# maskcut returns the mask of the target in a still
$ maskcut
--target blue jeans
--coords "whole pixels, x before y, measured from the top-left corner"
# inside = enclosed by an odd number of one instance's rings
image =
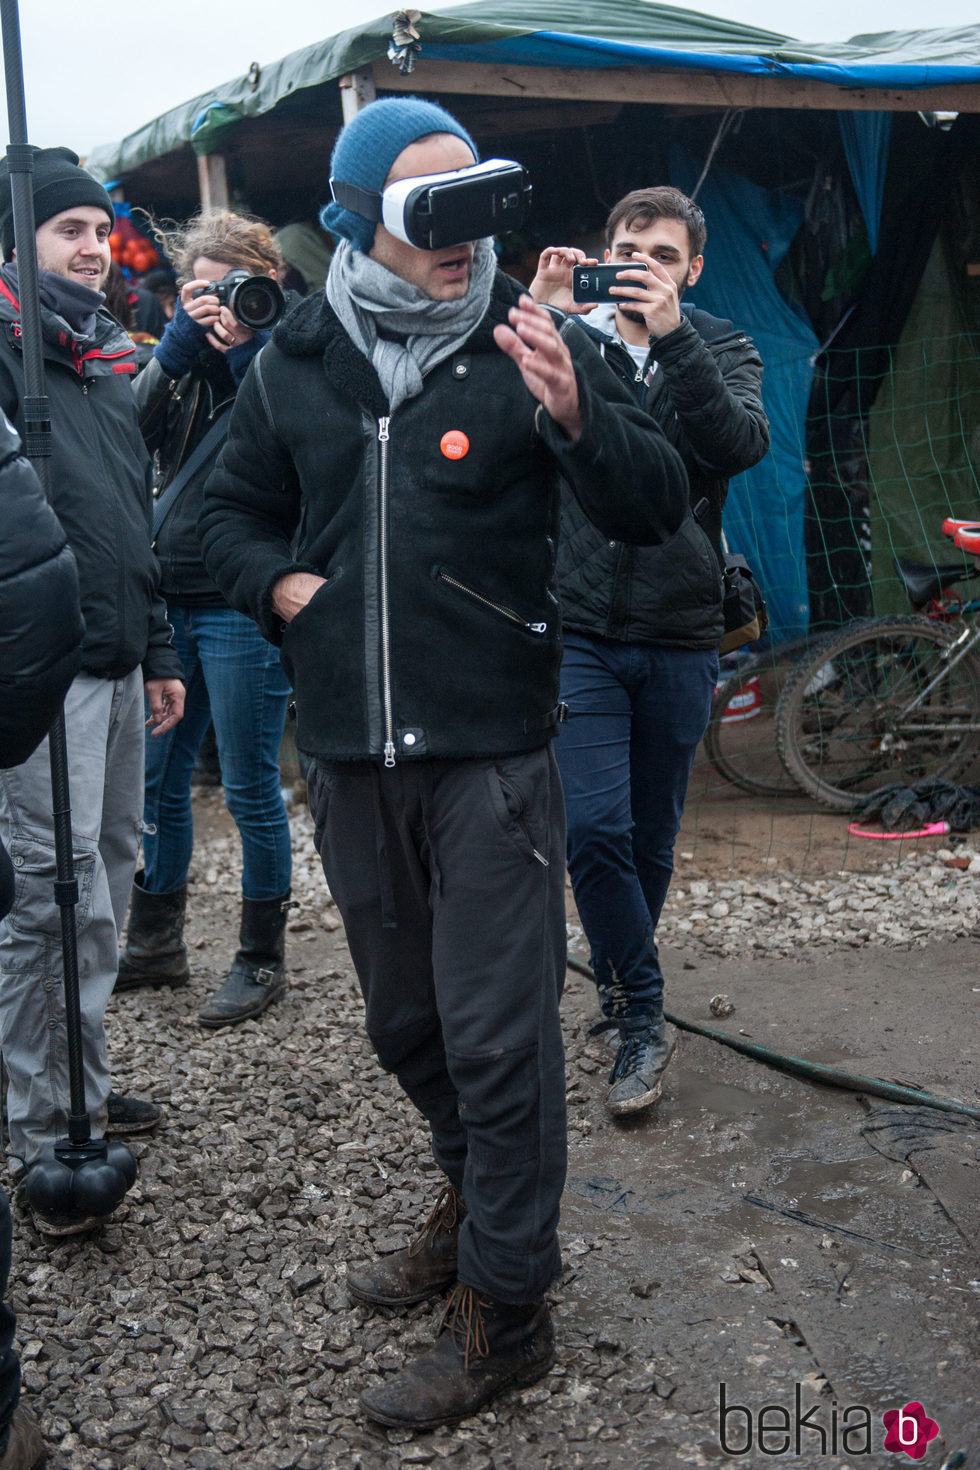
[[[654,936],[673,872],[673,852],[696,748],[706,728],[718,672],[718,653],[634,644],[569,632],[565,633],[561,696],[571,711],[554,745],[565,792],[568,832],[568,864],[578,910],[589,943],[602,1011],[606,1017],[662,1016],[664,983]]]
[[[197,753],[209,723],[213,721],[227,806],[240,831],[243,858],[242,895],[251,900],[273,899],[289,892],[291,880],[291,846],[278,760],[290,690],[276,649],[264,639],[252,621],[231,608],[175,608],[168,608],[187,693],[184,716],[175,728],[160,738],[147,735],[143,849],[146,892],[171,893],[186,883],[193,847],[191,779]]]

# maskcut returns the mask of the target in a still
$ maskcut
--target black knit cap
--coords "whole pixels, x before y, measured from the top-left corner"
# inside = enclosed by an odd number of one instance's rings
[[[94,177],[79,166],[79,157],[67,147],[35,148],[32,182],[36,228],[62,211],[79,206],[93,206],[104,211],[113,225],[115,221],[114,209],[108,193]],[[10,260],[14,247],[14,221],[8,161],[5,155],[0,161],[0,249],[4,260]]]

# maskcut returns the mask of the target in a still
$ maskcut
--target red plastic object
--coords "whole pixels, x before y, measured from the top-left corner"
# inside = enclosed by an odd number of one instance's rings
[[[951,831],[948,823],[944,821],[925,824],[921,829],[909,831],[872,831],[860,828],[857,822],[850,823],[847,830],[850,835],[865,838],[883,840],[901,840],[911,838],[943,835]]]
[[[942,530],[944,534],[952,538],[955,544],[963,550],[971,554],[980,555],[980,522],[973,520],[962,520],[947,518],[942,522]]]

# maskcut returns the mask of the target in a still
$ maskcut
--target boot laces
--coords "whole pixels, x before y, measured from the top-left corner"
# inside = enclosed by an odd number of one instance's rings
[[[622,1038],[610,1076],[610,1083],[629,1075],[643,1064],[646,1053],[654,1047],[656,1039],[649,1028],[644,1027],[622,1032]]]
[[[464,1371],[469,1372],[471,1358],[485,1358],[489,1355],[490,1349],[481,1311],[492,1304],[480,1296],[476,1289],[458,1281],[446,1305],[437,1330],[437,1335],[448,1330],[463,1350]]]
[[[426,1247],[431,1246],[436,1236],[440,1231],[451,1232],[456,1229],[460,1221],[462,1200],[454,1187],[450,1184],[441,1191],[428,1217],[419,1234],[409,1247],[409,1255],[413,1257],[421,1253]]]

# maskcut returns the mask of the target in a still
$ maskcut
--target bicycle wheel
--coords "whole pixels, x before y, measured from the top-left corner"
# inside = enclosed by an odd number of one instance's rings
[[[898,616],[861,620],[819,641],[786,679],[776,713],[777,745],[787,771],[808,795],[841,813],[852,810],[865,794],[891,783],[910,785],[936,779],[952,779],[968,766],[980,743],[980,661],[972,650],[958,658],[950,652],[968,629],[968,624],[955,628],[923,617]]]
[[[787,678],[810,646],[809,640],[801,637],[746,657],[728,676],[724,674],[713,697],[709,722],[704,739],[705,753],[713,768],[728,782],[748,792],[765,795],[793,795],[799,792],[798,784],[787,772],[778,756],[775,729],[775,713],[779,695]]]

